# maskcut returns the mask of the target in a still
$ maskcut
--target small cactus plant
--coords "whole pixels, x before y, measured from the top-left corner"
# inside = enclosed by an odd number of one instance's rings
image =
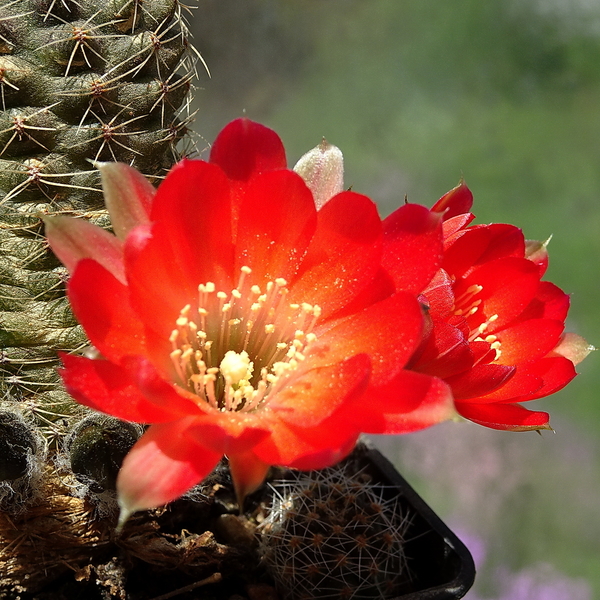
[[[407,529],[410,525],[410,517],[397,495],[388,496],[386,485],[374,482],[366,471],[357,470],[351,461],[319,471],[303,472],[291,472],[289,477],[273,483],[274,495],[270,512],[260,527],[261,538],[260,549],[265,563],[279,591],[286,600],[330,599],[341,600],[366,600],[391,598],[396,595],[400,583],[410,578],[404,546]]]

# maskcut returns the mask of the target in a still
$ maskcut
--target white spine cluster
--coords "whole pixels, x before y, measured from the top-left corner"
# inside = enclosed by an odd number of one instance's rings
[[[356,473],[352,465],[346,463],[319,471],[293,473],[292,478],[275,482],[273,504],[270,512],[260,528],[261,537],[260,550],[267,567],[280,593],[286,600],[325,599],[382,599],[395,597],[400,582],[410,579],[404,549],[406,533],[411,521],[397,494],[389,496],[389,487],[373,481],[365,472]]]

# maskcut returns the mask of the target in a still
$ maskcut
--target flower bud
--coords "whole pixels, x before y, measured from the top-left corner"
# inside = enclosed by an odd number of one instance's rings
[[[2,412],[0,415],[0,480],[5,481],[13,481],[22,477],[26,474],[28,470],[30,457],[35,451],[36,446],[35,439],[31,431],[31,427],[15,415],[8,412]]]
[[[85,418],[77,424],[67,440],[67,447],[70,459],[70,466],[77,480],[87,485],[92,493],[101,493],[106,490],[114,490],[116,486],[116,479],[124,458],[139,437],[140,431],[136,425],[106,416],[93,414]]]
[[[319,145],[303,155],[295,165],[294,170],[303,178],[313,194],[317,210],[321,209],[323,205],[335,195],[343,190],[343,156],[340,149],[323,139]]]
[[[25,511],[31,502],[35,501],[39,496],[41,489],[40,482],[42,478],[45,464],[47,447],[43,438],[33,425],[24,418],[19,410],[6,403],[0,409],[0,511],[6,511],[12,514],[19,514]]]

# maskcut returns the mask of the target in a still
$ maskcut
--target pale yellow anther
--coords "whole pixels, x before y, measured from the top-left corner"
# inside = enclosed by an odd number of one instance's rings
[[[485,342],[489,343],[491,344],[497,340],[497,336],[493,335],[489,335],[485,338]]]
[[[216,288],[215,284],[212,282],[208,282],[205,284],[200,284],[198,287],[199,292],[202,293],[209,294],[215,292]]]
[[[179,379],[188,390],[219,411],[251,411],[268,401],[269,394],[276,394],[287,379],[287,374],[294,371],[305,358],[305,347],[317,337],[311,332],[321,311],[320,307],[306,302],[286,304],[287,282],[283,277],[267,282],[262,289],[247,279],[252,273],[251,268],[245,266],[240,269],[238,285],[227,293],[223,291],[216,292],[215,283],[209,282],[199,285],[197,306],[186,305],[176,320],[176,326],[169,338],[173,348],[171,359]],[[260,375],[255,375],[252,360],[255,356],[262,364]]]

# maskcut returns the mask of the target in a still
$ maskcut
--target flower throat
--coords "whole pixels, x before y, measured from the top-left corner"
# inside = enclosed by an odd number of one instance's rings
[[[199,285],[197,308],[189,304],[182,309],[169,338],[172,346],[171,357],[180,385],[216,409],[223,411],[251,411],[264,404],[268,396],[278,390],[304,359],[307,346],[316,339],[313,329],[321,313],[319,305],[287,303],[287,281],[281,277],[267,283],[264,290],[247,282],[252,270],[243,265],[237,286],[228,294],[218,290],[212,281]]]

